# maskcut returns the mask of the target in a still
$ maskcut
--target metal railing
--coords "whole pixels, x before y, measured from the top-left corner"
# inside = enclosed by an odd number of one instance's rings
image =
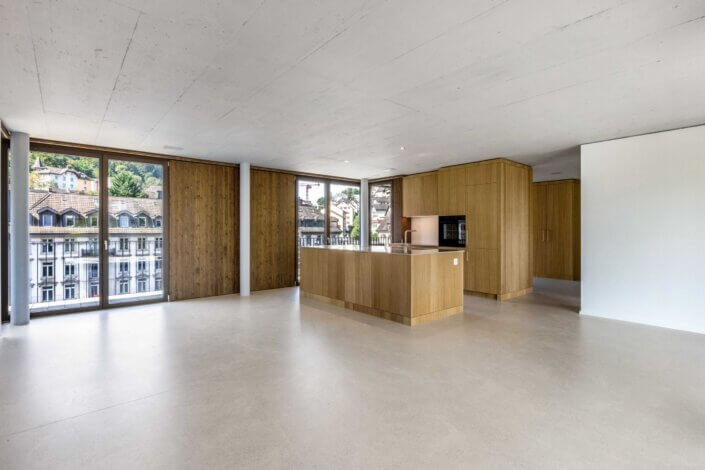
[[[31,279],[29,285],[31,311],[42,311],[66,309],[98,304],[100,291],[100,265],[99,261],[100,247],[96,237],[80,240],[73,238],[52,238],[45,235],[30,239],[30,255],[29,259]],[[161,281],[162,275],[161,262],[162,242],[153,237],[139,237],[145,240],[138,242],[136,237],[127,242],[117,239],[109,241],[107,252],[109,263],[109,297],[111,301],[132,300],[154,296],[162,293]],[[127,290],[120,290],[120,282],[129,282]],[[128,271],[120,270],[120,265],[128,262]]]

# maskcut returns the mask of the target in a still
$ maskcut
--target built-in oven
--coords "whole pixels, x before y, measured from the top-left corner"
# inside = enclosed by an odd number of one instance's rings
[[[466,247],[466,220],[464,215],[459,215],[457,216],[439,216],[439,246],[450,247]]]

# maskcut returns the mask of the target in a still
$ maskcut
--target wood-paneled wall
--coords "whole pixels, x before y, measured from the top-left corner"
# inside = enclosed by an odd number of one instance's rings
[[[296,177],[291,174],[260,170],[251,170],[251,212],[250,216],[251,232],[251,291],[295,286],[296,279]]]
[[[239,292],[239,169],[235,167],[179,161],[169,161],[169,287],[171,300],[179,300],[235,293]]]

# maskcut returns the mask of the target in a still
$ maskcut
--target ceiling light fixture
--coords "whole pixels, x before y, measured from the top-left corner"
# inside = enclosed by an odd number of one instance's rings
[[[400,146],[400,150],[403,151],[405,150],[405,147],[404,146]]]
[[[345,163],[347,164],[351,162],[348,160],[344,160],[344,164]]]

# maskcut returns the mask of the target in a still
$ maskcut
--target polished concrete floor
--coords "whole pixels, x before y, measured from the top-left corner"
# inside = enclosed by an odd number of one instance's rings
[[[505,303],[467,296],[464,315],[413,328],[308,300],[299,303],[297,288],[268,291],[245,298],[230,296],[37,319],[26,327],[3,326],[0,342],[0,469],[125,468],[437,468],[705,468],[705,336],[578,315],[577,285],[537,280],[537,293]]]

